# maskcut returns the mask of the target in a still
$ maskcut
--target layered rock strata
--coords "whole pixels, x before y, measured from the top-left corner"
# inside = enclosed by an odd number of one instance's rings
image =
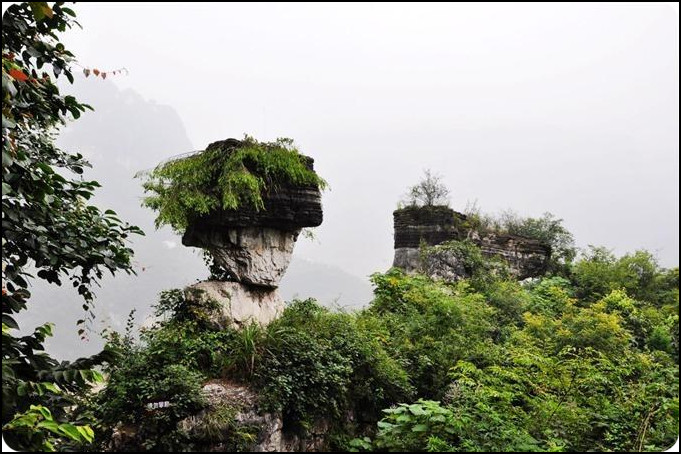
[[[395,245],[395,253],[393,266],[401,268],[408,272],[425,272],[435,277],[451,280],[467,277],[469,273],[455,254],[449,252],[444,248],[428,258],[429,263],[423,263],[424,258],[420,246],[435,246],[452,241],[469,240],[480,248],[483,255],[489,258],[502,258],[512,275],[519,279],[538,276],[546,272],[551,252],[550,247],[536,240],[519,236],[492,232],[481,233],[471,226],[467,216],[444,206],[431,206],[429,207],[409,207],[394,211]]]

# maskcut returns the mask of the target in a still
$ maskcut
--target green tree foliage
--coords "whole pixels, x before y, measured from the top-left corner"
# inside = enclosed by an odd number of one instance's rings
[[[156,226],[169,225],[182,234],[192,220],[220,209],[231,210],[244,207],[258,211],[264,209],[263,194],[269,191],[275,191],[282,185],[314,185],[324,189],[326,182],[306,166],[306,158],[299,154],[291,139],[279,139],[275,142],[261,143],[248,136],[237,145],[223,141],[210,144],[206,150],[187,157],[163,163],[151,171],[140,175],[145,178],[144,189],[151,194],[144,199],[143,205],[157,211]]]
[[[60,3],[31,2],[10,5],[3,16],[2,39],[2,75],[3,97],[2,124],[2,191],[3,413],[3,430],[11,444],[20,449],[55,449],[68,441],[89,441],[89,437],[68,425],[66,407],[74,404],[69,394],[96,380],[97,375],[90,367],[108,358],[106,353],[69,363],[59,363],[43,352],[43,341],[51,332],[50,324],[40,327],[31,335],[16,338],[14,333],[18,326],[12,315],[26,309],[30,296],[28,279],[36,277],[58,285],[68,279],[84,298],[84,310],[90,309],[93,298],[90,288],[102,277],[103,272],[132,271],[130,261],[132,252],[125,243],[130,233],[142,233],[139,229],[122,223],[113,211],[102,211],[86,203],[99,183],[83,180],[80,176],[88,165],[81,155],[60,150],[54,144],[54,137],[59,127],[70,118],[77,119],[89,106],[80,103],[72,96],[62,96],[55,81],[62,76],[73,82],[70,66],[74,57],[59,41],[58,34],[76,25],[74,12]]]
[[[662,272],[654,256],[646,251],[638,251],[632,254],[627,254],[620,258],[616,258],[613,253],[605,248],[590,246],[584,254],[584,258],[573,268],[574,278],[577,284],[577,292],[581,297],[591,300],[599,298],[616,289],[624,289],[632,297],[658,305],[671,302],[679,296],[674,294],[674,289],[678,287],[678,268]]]
[[[485,363],[496,353],[493,341],[494,330],[493,309],[485,303],[483,295],[475,292],[468,282],[462,281],[453,286],[440,282],[434,282],[423,276],[412,277],[395,268],[384,274],[376,274],[371,277],[376,287],[376,297],[367,313],[378,317],[373,323],[381,323],[388,334],[393,352],[408,372],[419,396],[428,399],[441,399],[449,382],[447,374],[449,366],[443,368],[442,364],[452,361],[475,359]]]
[[[17,338],[14,314],[28,307],[30,273],[55,284],[69,279],[90,308],[93,296],[90,289],[106,270],[131,272],[127,235],[140,231],[86,204],[97,184],[77,178],[86,165],[81,156],[58,150],[52,135],[69,116],[76,118],[88,107],[60,94],[54,80],[61,75],[72,81],[69,65],[73,57],[56,38],[73,24],[74,12],[60,4],[33,2],[9,6],[3,18],[3,402],[3,435],[17,449],[74,450],[94,441],[103,449],[116,425],[135,425],[143,450],[192,450],[216,444],[246,450],[256,434],[237,426],[235,409],[214,406],[206,410],[208,418],[189,431],[180,422],[207,408],[200,390],[207,379],[225,379],[247,384],[260,393],[262,409],[282,412],[285,428],[303,433],[320,417],[329,420],[342,449],[432,451],[659,451],[672,445],[678,433],[679,410],[678,365],[678,268],[662,269],[651,254],[641,251],[618,258],[605,249],[593,248],[575,262],[572,237],[551,214],[533,220],[505,214],[494,228],[538,239],[552,246],[558,260],[555,274],[523,284],[513,282],[465,242],[456,247],[471,277],[451,283],[393,270],[372,276],[376,295],[370,307],[355,313],[334,313],[309,300],[294,302],[266,329],[254,323],[237,329],[222,326],[218,303],[179,289],[162,293],[157,309],[158,321],[133,341],[131,321],[126,334],[111,333],[104,353],[70,363],[59,363],[41,351],[52,325],[39,326],[32,334]],[[160,212],[157,222],[182,230],[190,221],[214,209],[263,209],[262,195],[282,184],[323,184],[287,140],[265,145],[247,138],[243,147],[228,150],[220,143],[199,154],[163,165],[151,172],[145,188],[153,193],[144,203]],[[103,376],[92,367],[116,356],[106,367],[107,387],[95,396],[78,394]],[[414,192],[414,200],[427,205],[438,203],[438,179],[426,174],[434,191]],[[358,421],[377,421],[376,430],[359,427]]]
[[[280,318],[265,329],[256,324],[247,325],[238,330],[204,322],[209,315],[217,316],[215,303],[174,289],[163,293],[156,308],[161,321],[141,334],[141,343],[135,343],[130,335],[111,334],[109,348],[119,351],[121,359],[106,370],[110,375],[106,390],[99,395],[94,406],[103,423],[99,439],[106,441],[119,421],[138,427],[149,449],[183,449],[196,442],[178,426],[178,421],[200,409],[200,384],[211,377],[249,383],[261,391],[263,408],[283,413],[288,429],[304,432],[317,417],[330,417],[339,424],[345,421],[346,411],[378,412],[390,403],[412,398],[413,390],[402,367],[385,349],[368,321],[358,319],[353,315],[332,313],[310,300],[293,302]],[[146,404],[159,400],[168,400],[175,412],[160,413],[166,419],[160,420],[147,414]],[[161,380],[171,368],[182,368],[182,373],[172,387],[164,387]]]
[[[55,451],[55,443],[51,441],[55,439],[63,439],[76,443],[92,443],[94,440],[94,431],[87,425],[75,425],[67,423],[62,423],[55,421],[49,409],[40,405],[31,405],[28,411],[18,415],[11,421],[5,425],[4,429],[13,432],[17,438],[29,440],[29,445],[38,446],[47,451]],[[63,440],[59,440],[62,442],[56,445],[64,445]]]
[[[512,451],[659,450],[672,445],[678,431],[678,272],[656,268],[648,294],[655,296],[653,302],[632,297],[623,286],[604,295],[588,294],[579,286],[586,276],[569,272],[573,279],[551,276],[522,284],[488,272],[483,285],[470,278],[455,282],[435,281],[420,275],[408,275],[397,269],[372,276],[376,297],[369,308],[353,313],[334,313],[310,300],[292,302],[281,317],[265,328],[252,324],[237,330],[216,326],[214,304],[179,291],[164,293],[158,306],[159,325],[142,333],[142,344],[126,346],[124,361],[111,368],[111,380],[100,401],[100,411],[109,428],[117,421],[129,421],[153,436],[147,448],[191,449],[197,442],[175,424],[193,408],[187,407],[168,425],[144,415],[144,404],[159,397],[158,388],[167,367],[183,367],[183,377],[194,385],[175,388],[177,395],[164,389],[163,399],[183,401],[193,395],[197,381],[219,378],[246,383],[261,396],[261,410],[282,412],[285,428],[303,434],[318,420],[330,421],[338,449],[393,451]],[[228,416],[220,420],[228,443],[248,450],[245,435]],[[363,421],[379,421],[374,432],[348,420],[348,413]],[[575,269],[585,266],[586,258],[575,262]]]
[[[422,349],[435,362],[431,372],[446,371],[446,392],[438,394],[436,388],[419,390],[418,395],[442,400],[445,426],[429,426],[425,420],[433,416],[426,409],[400,405],[379,423],[376,437],[355,439],[350,446],[359,450],[464,451],[608,451],[662,450],[672,445],[678,433],[678,347],[674,347],[674,338],[678,339],[678,293],[674,291],[676,271],[654,268],[649,255],[637,253],[611,262],[628,267],[633,262],[638,270],[656,269],[650,277],[644,272],[629,274],[604,296],[600,286],[581,287],[579,283],[596,282],[605,275],[601,267],[592,268],[589,257],[575,263],[574,282],[558,277],[549,277],[525,286],[501,281],[482,289],[480,304],[493,312],[486,317],[480,312],[475,320],[486,320],[495,326],[498,315],[503,315],[504,333],[487,346],[488,354],[483,353],[483,345],[469,341],[466,355],[454,355],[452,349],[440,358],[436,353],[441,347]],[[378,287],[372,309],[410,315],[409,320],[424,307],[437,307],[447,294],[428,293],[427,303],[413,297],[414,288],[431,285],[426,278],[402,276],[393,271],[373,277]],[[652,299],[648,301],[629,296],[622,282],[642,277],[658,284],[645,291]],[[425,382],[425,378],[412,375],[418,368],[406,367],[418,384]],[[428,332],[443,336],[433,323],[428,323]],[[481,340],[481,335],[461,326],[464,332]],[[461,282],[449,293],[456,296]],[[399,324],[396,332],[407,332]],[[398,333],[391,340],[401,339]]]
[[[344,421],[347,410],[362,412],[377,412],[388,403],[411,397],[413,390],[400,363],[389,355],[371,323],[350,314],[333,313],[320,306],[313,300],[297,301],[287,308],[282,317],[266,328],[269,334],[262,358],[256,369],[256,382],[269,402],[270,408],[283,411],[285,418],[294,426],[303,427],[313,422],[314,417],[331,417],[338,421]]]
[[[451,446],[446,441],[455,435],[458,422],[450,409],[441,406],[439,402],[419,400],[412,404],[401,404],[396,407],[383,410],[387,416],[378,423],[378,429],[373,446],[381,451],[400,452],[412,452],[427,451],[432,452],[451,451]],[[371,449],[372,445],[370,437],[351,441],[350,445],[353,451]]]

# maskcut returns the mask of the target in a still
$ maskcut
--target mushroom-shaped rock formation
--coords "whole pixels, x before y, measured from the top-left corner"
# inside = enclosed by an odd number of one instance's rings
[[[258,210],[249,206],[234,210],[221,209],[191,221],[181,240],[184,245],[207,249],[215,259],[215,263],[231,275],[236,281],[257,286],[273,288],[277,287],[290,262],[294,244],[302,228],[319,226],[323,219],[320,190],[316,185],[295,186],[291,185],[282,185],[262,195],[264,208]],[[306,165],[313,172],[313,159],[305,157]]]
[[[248,138],[243,141],[229,139],[212,143],[204,151],[165,163],[155,169],[145,184],[145,189],[155,194],[145,199],[145,204],[159,211],[158,224],[167,223],[183,233],[182,240],[183,245],[206,249],[226,280],[213,280],[201,282],[190,287],[202,290],[201,294],[221,302],[223,311],[219,321],[240,325],[252,320],[265,324],[277,317],[283,306],[276,289],[290,262],[295,243],[302,228],[319,226],[323,219],[320,189],[325,184],[314,171],[312,158],[299,154],[287,140],[270,143],[260,143]],[[191,298],[196,298],[197,292],[185,292]]]
[[[467,271],[453,250],[446,247],[437,248],[425,257],[421,252],[421,246],[436,246],[453,241],[469,240],[480,248],[483,255],[487,257],[500,257],[507,265],[512,275],[519,279],[541,275],[546,272],[551,252],[550,247],[536,240],[519,236],[492,232],[481,233],[472,227],[466,215],[455,211],[445,206],[426,206],[422,207],[409,207],[397,210],[393,213],[395,234],[395,254],[393,266],[401,268],[408,272],[423,272],[431,276],[448,280],[454,280],[469,276]]]

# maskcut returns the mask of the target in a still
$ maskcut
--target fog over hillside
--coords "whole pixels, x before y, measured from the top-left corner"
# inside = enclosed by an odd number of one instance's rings
[[[180,237],[167,227],[156,229],[154,225],[154,212],[139,205],[143,193],[140,180],[133,177],[138,171],[151,168],[161,161],[175,155],[200,148],[190,143],[180,117],[172,108],[147,100],[131,89],[120,90],[111,81],[83,79],[64,89],[75,90],[76,96],[94,107],[96,112],[88,113],[65,129],[58,141],[63,148],[83,153],[93,166],[85,172],[85,178],[97,180],[103,186],[97,190],[93,203],[101,207],[114,209],[122,219],[143,228],[146,236],[132,238],[136,275],[104,276],[101,288],[96,289],[95,323],[91,325],[87,342],[76,335],[75,322],[83,316],[80,298],[68,282],[61,288],[38,280],[34,282],[32,303],[35,310],[23,312],[17,318],[26,333],[38,324],[51,321],[56,324],[54,337],[47,340],[48,350],[60,359],[71,359],[98,351],[103,343],[98,333],[107,326],[122,331],[129,313],[134,309],[136,322],[141,325],[150,314],[160,291],[185,286],[209,276],[199,249],[182,247]],[[285,300],[313,297],[329,307],[349,309],[365,305],[371,300],[371,289],[367,276],[355,276],[336,267],[302,258],[294,252],[294,258],[281,284],[280,291]],[[314,241],[301,237],[297,243]]]

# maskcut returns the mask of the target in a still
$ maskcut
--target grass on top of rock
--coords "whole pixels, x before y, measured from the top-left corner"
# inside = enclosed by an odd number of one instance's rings
[[[276,190],[283,185],[314,185],[324,190],[326,182],[307,166],[306,159],[293,144],[292,139],[280,138],[273,142],[260,142],[247,135],[243,141],[220,141],[209,145],[205,151],[183,158],[163,163],[152,170],[138,175],[145,179],[143,185],[145,192],[150,194],[143,199],[143,205],[157,211],[156,226],[169,225],[178,232],[182,233],[194,219],[219,209],[230,210],[249,208],[259,211],[264,209],[263,194]]]

